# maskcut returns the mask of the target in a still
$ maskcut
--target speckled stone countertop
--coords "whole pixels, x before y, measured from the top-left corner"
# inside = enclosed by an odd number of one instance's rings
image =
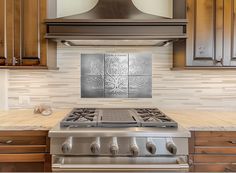
[[[236,112],[203,111],[187,110],[161,110],[176,121],[182,126],[187,129],[195,131],[236,131]],[[18,110],[4,111],[0,111],[0,130],[49,130],[63,119],[70,110],[62,110],[54,111],[53,115],[47,116],[43,116],[39,114],[34,114],[32,110]]]

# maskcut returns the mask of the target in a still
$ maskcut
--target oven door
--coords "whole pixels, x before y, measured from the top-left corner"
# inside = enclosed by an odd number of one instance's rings
[[[189,172],[189,166],[187,162],[187,158],[185,157],[128,157],[71,157],[57,156],[53,156],[53,162],[52,167],[53,171],[58,172]]]

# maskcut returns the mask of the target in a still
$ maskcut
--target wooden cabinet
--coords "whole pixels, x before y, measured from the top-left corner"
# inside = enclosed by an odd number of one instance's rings
[[[44,21],[47,16],[47,0],[0,0],[0,57],[5,57],[6,61],[5,66],[17,66],[15,67],[24,66],[47,66],[47,42],[44,38],[46,31],[46,27]]]
[[[236,170],[236,132],[192,132],[192,136],[190,141],[189,144],[190,151],[190,155],[189,160],[190,158],[191,171],[198,172],[235,172]]]
[[[236,32],[236,21],[235,17],[236,7],[236,0],[187,0],[187,18],[189,22],[188,24],[187,31],[188,35],[186,52],[187,50],[186,61],[186,66],[213,67],[219,67],[236,66]]]
[[[1,131],[0,134],[0,172],[47,172],[51,171],[51,157],[49,153],[49,140],[47,131],[4,131],[6,132]]]

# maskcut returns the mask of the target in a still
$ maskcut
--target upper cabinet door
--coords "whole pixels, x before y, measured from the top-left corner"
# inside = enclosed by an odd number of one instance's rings
[[[224,0],[224,62],[225,66],[236,66],[236,0]]]
[[[23,0],[23,57],[39,57],[39,44],[38,46],[39,40],[39,0]]]
[[[5,17],[4,12],[5,12],[4,8],[5,4],[5,0],[0,0],[0,57],[5,57],[5,35],[4,37],[5,33]]]
[[[189,21],[188,27],[187,29],[188,33],[187,48],[187,66],[222,66],[223,50],[223,8],[224,0],[187,0],[187,17]]]

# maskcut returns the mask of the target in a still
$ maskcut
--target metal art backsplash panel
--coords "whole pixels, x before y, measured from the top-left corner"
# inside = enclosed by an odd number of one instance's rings
[[[150,54],[135,53],[129,54],[126,53],[122,54],[117,53],[115,54],[81,54],[81,97],[84,98],[152,98],[152,55]]]

